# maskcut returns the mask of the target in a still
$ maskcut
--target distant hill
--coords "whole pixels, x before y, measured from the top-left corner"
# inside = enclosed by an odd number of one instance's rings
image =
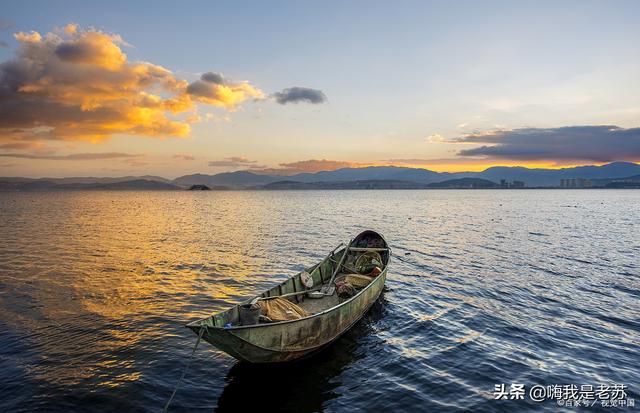
[[[144,180],[171,183],[172,180],[157,176],[147,175],[142,176],[134,176],[112,177],[76,177],[54,178],[34,178],[12,177],[0,177],[0,182],[35,182],[33,181],[50,182],[56,184],[80,184],[107,183],[111,183],[127,181]]]
[[[592,179],[592,187],[611,188],[640,188],[640,174],[636,175],[618,178],[610,178]]]
[[[611,178],[593,179],[591,183],[595,186],[604,187],[610,184],[622,182],[627,183],[640,183],[640,174],[626,177],[616,178]]]
[[[309,182],[303,182],[288,180],[278,181],[263,185],[254,187],[254,189],[272,190],[276,189],[280,190],[287,189],[406,189],[449,188],[494,188],[499,186],[494,182],[477,178],[459,178],[436,183],[425,184],[401,180],[369,180],[347,181],[331,181]]]
[[[499,186],[497,183],[484,179],[476,178],[459,178],[436,183],[432,183],[428,184],[428,188],[495,188]]]
[[[524,182],[526,187],[558,187],[561,179],[572,178],[583,178],[592,180],[594,185],[603,187],[612,181],[640,175],[640,165],[628,162],[615,162],[600,166],[584,166],[556,169],[495,166],[480,172],[441,173],[423,169],[389,166],[376,166],[361,168],[346,168],[330,171],[297,174],[292,176],[272,175],[265,175],[249,171],[229,172],[211,175],[205,174],[197,174],[187,175],[171,180],[155,176],[107,178],[80,177],[68,178],[0,178],[0,190],[95,189],[138,188],[143,189],[187,189],[194,185],[205,185],[213,189],[237,189],[248,188],[271,189],[277,188],[302,189],[317,188],[354,189],[392,189],[396,188],[451,187],[491,187],[501,180]],[[480,181],[467,181],[463,179],[476,179]],[[128,184],[114,185],[121,182],[129,182]],[[153,182],[166,185],[158,185],[148,182]]]
[[[88,189],[101,190],[182,190],[182,187],[170,183],[141,179],[135,180],[104,183],[82,184],[68,184],[58,185],[57,189],[80,189],[84,190]]]
[[[174,179],[173,182],[179,185],[187,187],[194,185],[206,185],[210,187],[221,186],[253,186],[282,180],[283,176],[278,176],[262,175],[246,171],[237,171],[217,174],[213,175],[199,174],[186,175]]]
[[[288,178],[296,181],[305,182],[313,182],[348,181],[381,180],[406,181],[420,183],[428,183],[446,179],[453,175],[449,173],[440,173],[424,169],[389,166],[371,166],[373,167],[355,168],[345,168],[332,171],[324,171],[313,173],[305,173],[294,175]]]
[[[516,180],[524,181],[527,186],[559,186],[560,179],[573,178],[595,179],[600,178],[619,178],[633,175],[640,174],[640,165],[634,163],[622,162],[615,162],[600,166],[582,166],[558,169],[545,169],[537,168],[531,169],[523,167],[492,167],[478,173],[464,174],[466,175],[490,180],[498,182],[502,179],[509,181]]]
[[[606,188],[619,189],[640,189],[640,181],[623,181],[617,180],[606,184],[604,187]]]
[[[156,181],[145,179],[139,179],[123,181],[107,182],[92,182],[94,183],[72,182],[59,183],[49,180],[37,180],[15,181],[11,182],[0,180],[0,190],[7,191],[37,191],[48,190],[52,191],[95,190],[180,190],[184,188],[171,183]]]
[[[291,176],[263,175],[247,171],[242,171],[212,175],[197,174],[176,178],[173,182],[183,186],[189,186],[194,184],[219,185],[242,187],[252,187],[280,181],[286,181],[306,183],[326,182],[384,181],[382,180],[413,182],[419,184],[427,184],[441,182],[453,179],[475,178],[498,182],[503,179],[507,181],[523,181],[527,187],[535,186],[546,187],[559,186],[561,178],[585,178],[589,179],[606,178],[620,178],[640,174],[640,165],[626,162],[615,162],[601,166],[585,166],[557,169],[551,169],[516,167],[492,167],[480,172],[441,173],[423,169],[387,166],[356,168],[345,168],[332,171],[324,171],[313,173],[303,173]]]
[[[369,180],[355,181],[303,182],[286,180],[284,181],[279,181],[255,187],[253,189],[272,190],[297,189],[301,190],[316,189],[425,189],[426,185],[408,181],[388,180]]]

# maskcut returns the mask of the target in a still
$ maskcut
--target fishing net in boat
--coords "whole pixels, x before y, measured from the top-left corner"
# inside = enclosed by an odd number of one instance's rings
[[[367,274],[372,272],[375,267],[382,268],[382,259],[379,253],[374,251],[370,251],[364,253],[358,257],[355,263],[355,267],[358,273],[363,274]]]
[[[343,298],[344,299],[349,298],[357,294],[357,291],[355,287],[351,284],[343,280],[340,280],[335,282],[336,287],[336,291],[339,298]]]
[[[353,274],[350,274],[343,276],[336,279],[336,285],[340,282],[347,283],[358,289],[366,287],[372,280],[373,278],[365,275]]]
[[[293,320],[309,316],[309,314],[303,309],[294,303],[284,298],[276,298],[257,301],[261,309],[261,314],[269,318],[273,322]]]

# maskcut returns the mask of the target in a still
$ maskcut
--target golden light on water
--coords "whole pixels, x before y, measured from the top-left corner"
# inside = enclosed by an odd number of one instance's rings
[[[63,360],[81,360],[89,347],[95,356],[90,368],[79,362],[61,363],[54,368],[36,367],[32,373],[41,380],[70,384],[98,377],[101,386],[116,387],[139,379],[141,374],[128,349],[154,346],[153,341],[182,331],[186,322],[205,316],[245,297],[260,292],[264,286],[273,283],[274,275],[269,269],[278,264],[271,255],[272,246],[266,245],[263,238],[278,221],[285,218],[275,205],[250,204],[246,194],[219,197],[180,192],[172,199],[166,200],[167,193],[137,193],[133,199],[130,193],[90,193],[53,194],[48,203],[35,207],[56,211],[56,222],[44,227],[33,221],[27,230],[38,233],[22,263],[14,262],[25,274],[17,274],[8,294],[0,295],[0,302],[5,310],[15,312],[2,318],[14,328],[31,331],[26,340],[32,348]],[[166,318],[164,330],[139,321],[160,316]],[[39,304],[35,307],[27,307],[28,302],[15,301],[28,294]],[[195,224],[190,215],[199,215],[203,219]],[[86,327],[71,332],[67,329],[73,325]],[[159,196],[164,199],[161,204],[152,200]],[[179,210],[188,215],[174,215]],[[166,207],[174,204],[177,209]]]

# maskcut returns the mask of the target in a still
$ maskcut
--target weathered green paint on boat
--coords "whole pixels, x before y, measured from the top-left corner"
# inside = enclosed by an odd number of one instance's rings
[[[235,326],[239,321],[238,306],[187,325],[191,329],[198,335],[204,327],[202,339],[240,360],[257,363],[283,362],[298,359],[309,355],[327,346],[362,318],[379,296],[385,284],[390,253],[390,249],[384,259],[384,267],[381,273],[368,285],[351,298],[319,313],[301,319],[272,323],[264,323],[246,326],[223,327],[229,321]],[[347,248],[346,247],[307,270],[314,279],[314,286],[328,282],[335,267]],[[299,274],[262,293],[262,297],[275,296],[304,290]],[[372,231],[365,231],[357,236],[355,240],[365,235],[374,234],[383,240],[385,248],[389,247],[382,236]],[[296,303],[296,297],[291,300]]]

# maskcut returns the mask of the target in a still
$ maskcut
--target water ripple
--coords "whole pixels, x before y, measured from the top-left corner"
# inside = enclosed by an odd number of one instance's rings
[[[141,192],[12,193],[0,195],[0,384],[0,411],[159,411],[170,395],[196,339],[183,324],[224,308],[275,283],[318,261],[341,241],[368,227],[384,233],[395,251],[384,293],[364,319],[332,346],[312,359],[277,367],[242,365],[205,344],[196,352],[196,360],[172,406],[175,411],[210,410],[221,411],[278,410],[302,412],[331,411],[491,411],[556,410],[553,403],[532,404],[492,400],[493,384],[519,382],[529,385],[625,383],[631,397],[638,399],[640,328],[637,300],[640,295],[637,227],[640,223],[639,191],[431,191]]]

